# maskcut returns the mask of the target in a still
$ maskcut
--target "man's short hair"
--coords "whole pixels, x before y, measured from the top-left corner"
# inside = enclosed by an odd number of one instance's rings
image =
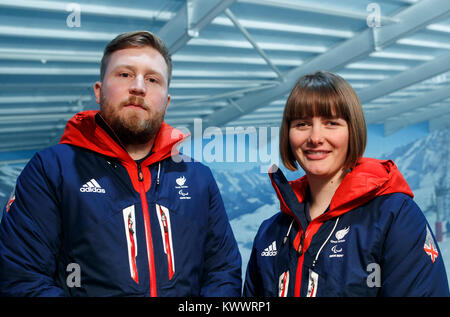
[[[302,76],[297,82],[291,92],[287,100],[283,115],[280,134],[280,154],[283,164],[290,170],[294,171],[298,169],[297,162],[291,149],[289,138],[289,132],[291,121],[298,119],[310,118],[316,116],[328,118],[342,118],[347,122],[349,131],[349,140],[347,157],[343,168],[352,168],[362,156],[366,147],[367,137],[366,125],[362,108],[357,95],[349,83],[339,76],[329,72],[319,71],[315,73]]]
[[[170,54],[167,48],[162,40],[156,35],[148,31],[137,31],[133,32],[129,32],[120,34],[111,41],[107,45],[104,50],[103,56],[101,62],[101,70],[100,77],[103,82],[104,77],[109,61],[111,54],[116,51],[128,48],[137,48],[144,47],[148,46],[153,48],[159,52],[163,57],[166,63],[168,72],[168,85],[170,84],[172,71],[172,62]]]

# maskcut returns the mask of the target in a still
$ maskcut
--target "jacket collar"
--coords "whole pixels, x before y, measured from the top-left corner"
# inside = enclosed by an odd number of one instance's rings
[[[84,148],[106,156],[116,158],[125,163],[133,162],[133,160],[126,151],[112,131],[96,110],[88,110],[76,114],[68,121],[64,132],[59,143],[65,144],[69,144]],[[140,164],[144,167],[179,153],[175,148],[177,144],[183,141],[187,136],[180,131],[163,122],[154,143],[151,155]]]
[[[335,193],[331,201],[329,211],[319,216],[317,220],[323,221],[340,215],[367,203],[375,197],[397,192],[406,194],[413,197],[412,191],[393,161],[389,160],[380,160],[369,158],[361,158],[353,169],[347,174]],[[271,170],[269,174],[273,186],[280,202],[280,208],[282,212],[292,216],[296,214],[294,211],[299,208],[299,204],[304,202],[308,185],[306,175],[296,180],[288,182],[280,169],[275,166]],[[304,229],[301,219],[297,219]]]

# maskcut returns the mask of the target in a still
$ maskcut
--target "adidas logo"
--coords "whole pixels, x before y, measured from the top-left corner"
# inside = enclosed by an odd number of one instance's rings
[[[276,256],[277,254],[276,241],[274,241],[266,248],[265,248],[261,254],[261,256]]]
[[[105,189],[102,188],[95,179],[92,179],[89,181],[80,188],[80,192],[86,192],[101,193],[105,193]]]

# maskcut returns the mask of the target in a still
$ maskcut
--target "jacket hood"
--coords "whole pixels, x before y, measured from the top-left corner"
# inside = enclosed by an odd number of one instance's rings
[[[68,121],[64,132],[59,143],[73,145],[91,150],[106,156],[116,158],[124,163],[128,163],[133,161],[123,146],[118,139],[100,116],[99,111],[91,110],[77,113]],[[154,143],[153,150],[153,154],[142,163],[143,167],[164,159],[171,156],[180,153],[175,148],[177,144],[184,140],[187,136],[180,131],[163,122]],[[99,121],[103,121],[103,125],[107,127],[106,130],[99,125]],[[106,132],[109,128],[110,133]]]
[[[329,211],[318,217],[322,221],[335,217],[363,205],[378,196],[394,193],[403,193],[413,198],[413,193],[406,181],[392,160],[380,160],[369,158],[361,158],[353,169],[344,178],[331,200]],[[281,171],[275,167],[277,171],[269,174],[273,186],[280,201],[281,211],[290,215],[294,216],[293,210],[300,201],[301,204],[305,200],[308,183],[306,175],[296,180],[288,182]]]

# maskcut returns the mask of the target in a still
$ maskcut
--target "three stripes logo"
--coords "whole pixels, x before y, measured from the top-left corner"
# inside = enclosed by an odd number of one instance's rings
[[[80,188],[80,192],[86,192],[101,193],[105,193],[105,189],[102,188],[95,179],[92,179],[89,181]]]
[[[277,254],[276,241],[273,241],[270,245],[261,252],[261,256],[276,256]]]

